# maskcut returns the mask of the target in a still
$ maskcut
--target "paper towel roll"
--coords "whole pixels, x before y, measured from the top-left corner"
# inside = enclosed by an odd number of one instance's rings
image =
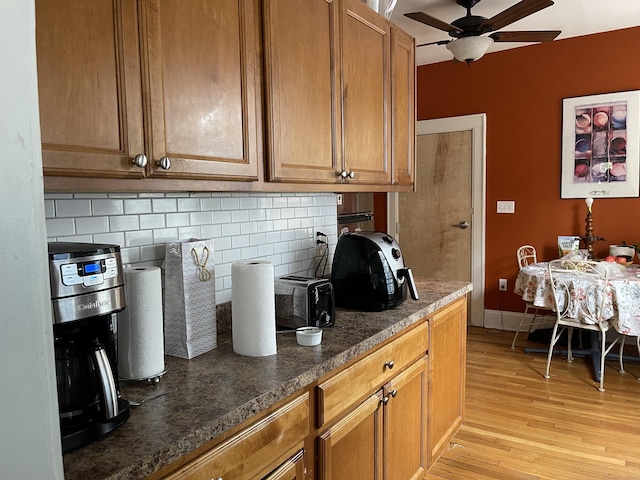
[[[274,269],[272,263],[265,261],[246,261],[232,264],[232,338],[234,352],[246,356],[265,356],[277,354],[275,315],[274,277]]]
[[[124,379],[147,379],[160,375],[164,370],[164,349],[161,271],[160,267],[135,267],[123,269],[126,304],[126,308],[118,314],[118,375]]]

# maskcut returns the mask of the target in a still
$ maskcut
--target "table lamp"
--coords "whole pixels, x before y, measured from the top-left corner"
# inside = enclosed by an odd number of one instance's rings
[[[585,235],[580,237],[580,241],[581,241],[586,245],[588,253],[588,259],[593,259],[594,254],[593,249],[593,244],[598,241],[606,240],[604,237],[594,236],[593,231],[592,206],[594,202],[593,198],[588,197],[584,200],[587,207],[587,215],[585,219],[586,226],[585,231]]]

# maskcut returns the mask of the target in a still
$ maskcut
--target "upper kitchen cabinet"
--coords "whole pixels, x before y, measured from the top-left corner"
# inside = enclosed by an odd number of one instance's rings
[[[336,183],[337,173],[341,171],[339,115],[340,109],[338,89],[339,71],[334,57],[337,47],[338,13],[337,2],[333,0],[263,0],[265,67],[266,125],[269,162],[268,179],[274,181],[308,181]]]
[[[46,175],[131,178],[150,176],[193,179],[257,180],[262,138],[261,107],[260,14],[258,0],[214,2],[203,0],[182,1],[178,0],[95,0],[88,2],[59,0],[36,2],[38,66],[44,170]]]
[[[348,183],[383,184],[391,184],[391,165],[390,66],[390,24],[386,19],[376,13],[359,0],[343,0],[341,19],[341,42],[339,54],[341,61],[342,132],[343,137],[342,148],[343,170],[342,175]]]
[[[415,133],[414,81],[415,67],[413,38],[401,31],[392,36],[390,23],[358,0],[263,0],[263,16],[268,180],[275,182],[296,182],[341,184],[355,188],[381,190],[392,184],[411,187],[413,183],[413,140],[406,137]],[[395,159],[402,164],[393,168]]]
[[[143,166],[145,153],[142,114],[141,80],[136,1],[102,1],[81,2],[70,0],[37,0],[36,5],[36,31],[41,133],[45,175],[117,177],[143,178],[146,171],[133,163],[134,157]]]
[[[405,32],[392,24],[391,29],[391,87],[392,123],[392,162],[393,184],[414,186],[415,176],[415,121],[416,117],[415,94],[415,39]]]

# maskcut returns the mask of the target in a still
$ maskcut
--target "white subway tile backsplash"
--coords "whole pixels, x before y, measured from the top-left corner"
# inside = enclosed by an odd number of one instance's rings
[[[189,211],[200,211],[200,198],[178,198],[178,211],[182,212]]]
[[[245,222],[249,221],[249,212],[246,210],[236,210],[238,211],[233,211],[231,212],[231,216],[232,222],[238,223],[241,222]]]
[[[113,216],[109,217],[109,227],[112,232],[127,231],[139,230],[139,217],[136,215],[121,215],[119,216]]]
[[[87,199],[74,199],[70,200],[55,200],[55,212],[56,217],[80,217],[89,216],[92,214],[91,209],[91,200]]]
[[[45,208],[48,240],[114,243],[120,245],[123,263],[127,265],[161,265],[164,258],[166,242],[194,238],[213,238],[216,282],[216,302],[223,303],[231,300],[231,265],[238,261],[265,259],[273,263],[276,276],[294,274],[313,276],[324,251],[315,244],[315,232],[320,231],[328,235],[330,250],[326,260],[331,264],[333,250],[337,241],[336,199],[334,194],[314,193],[291,194],[230,192],[218,193],[203,192],[199,193],[168,192],[164,193],[121,193],[73,194],[45,193]],[[326,267],[319,269],[318,274],[329,273]]]
[[[102,233],[93,235],[93,242],[98,243],[110,244],[122,246],[125,242],[124,237],[124,233],[120,232],[121,233]]]
[[[104,233],[109,232],[109,221],[108,217],[104,216],[98,217],[80,217],[75,219],[76,227],[76,234],[93,234]]]
[[[178,229],[178,239],[182,240],[197,239],[202,239],[201,231],[200,227],[193,226],[195,227],[182,227]]]
[[[92,203],[92,211],[93,215],[122,215],[124,212],[124,208],[123,201],[119,199],[106,199],[102,200],[94,200]]]
[[[139,217],[140,229],[154,229],[163,228],[170,225],[166,225],[166,216],[163,214],[150,214],[146,215],[140,215]],[[189,225],[188,220],[184,225]],[[174,224],[170,226],[175,226]]]
[[[212,212],[193,212],[188,215],[190,215],[190,221],[191,225],[210,225],[212,222]]]
[[[152,200],[152,211],[155,213],[164,213],[177,212],[177,203],[176,199],[168,198],[157,198]]]

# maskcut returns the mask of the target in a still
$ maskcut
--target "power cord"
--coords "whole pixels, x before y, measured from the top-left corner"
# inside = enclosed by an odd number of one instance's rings
[[[328,248],[329,250],[328,241],[328,237],[322,232],[318,231],[316,234],[316,245],[324,245],[324,250],[319,262],[316,268],[315,273],[315,278],[323,278],[325,274],[326,269],[328,260]],[[322,272],[321,276],[318,275],[318,271],[322,268]],[[324,260],[324,266],[322,267],[323,262]]]

